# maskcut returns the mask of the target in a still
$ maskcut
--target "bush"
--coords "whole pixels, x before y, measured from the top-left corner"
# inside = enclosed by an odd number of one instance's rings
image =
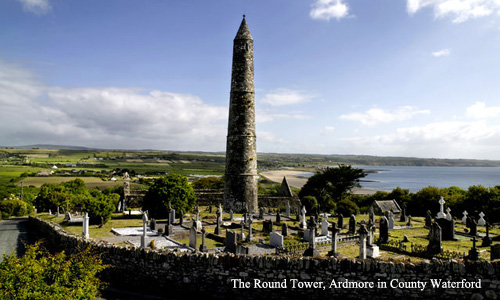
[[[27,203],[16,198],[12,195],[12,197],[7,198],[1,201],[0,202],[0,210],[2,213],[2,219],[6,219],[12,216],[22,216],[26,215],[28,211],[27,207]]]
[[[18,258],[13,254],[4,256],[4,260],[0,264],[0,298],[5,300],[24,299],[94,299],[98,296],[100,288],[104,285],[97,275],[108,266],[103,264],[99,256],[88,249],[86,249],[74,255],[68,256],[63,252],[52,255],[38,243],[28,246],[24,256]]]
[[[352,201],[348,199],[344,199],[338,203],[337,206],[336,212],[341,214],[344,216],[350,216],[359,212],[359,209],[357,205]]]

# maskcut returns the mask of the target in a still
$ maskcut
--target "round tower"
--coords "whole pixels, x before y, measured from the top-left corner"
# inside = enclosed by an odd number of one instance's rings
[[[257,160],[255,127],[254,74],[253,40],[244,16],[234,40],[229,115],[226,154],[226,161],[224,195],[224,209],[228,211],[256,213],[258,209],[257,172]]]

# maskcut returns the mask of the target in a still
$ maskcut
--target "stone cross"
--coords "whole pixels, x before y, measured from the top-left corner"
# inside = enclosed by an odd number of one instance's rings
[[[451,209],[449,206],[446,210],[447,211],[446,218],[446,219],[450,221],[452,220]]]
[[[89,220],[88,213],[86,212],[84,213],[83,222],[83,229],[82,236],[87,239],[89,238]]]
[[[440,208],[440,212],[438,212],[437,217],[438,218],[446,218],[446,214],[444,212],[444,207],[445,201],[443,197],[441,195],[440,201],[439,199]]]
[[[362,224],[359,229],[358,232],[358,233],[360,237],[360,243],[359,258],[362,259],[366,259],[366,240],[368,232],[366,229],[364,224]]]
[[[464,211],[463,214],[463,218],[461,219],[462,223],[466,224],[467,222],[467,215],[468,215],[467,211]]]
[[[331,234],[332,238],[332,247],[330,253],[329,251],[329,256],[337,256],[337,226],[335,222],[332,222],[332,230]]]
[[[491,245],[491,240],[489,236],[489,230],[490,224],[487,222],[485,226],[486,226],[486,234],[484,238],[483,236],[482,243],[482,247],[486,247]]]
[[[478,225],[481,226],[485,226],[486,224],[486,222],[484,218],[485,214],[482,212],[479,214],[480,218],[477,222]]]
[[[146,243],[147,229],[148,218],[147,213],[144,213],[143,216],[142,220],[143,222],[143,232],[141,238],[141,247],[144,248],[146,247]]]
[[[469,250],[469,254],[467,258],[471,260],[478,260],[479,258],[479,252],[476,247],[476,238],[475,235],[471,241],[473,242],[473,246],[471,250]]]
[[[309,234],[310,232],[309,248],[304,252],[304,256],[319,256],[319,250],[318,252],[315,248],[315,233],[316,225],[317,225],[313,217],[312,215],[308,223]]]

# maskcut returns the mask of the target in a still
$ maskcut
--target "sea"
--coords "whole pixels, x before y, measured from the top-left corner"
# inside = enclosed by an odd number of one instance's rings
[[[360,168],[370,171],[366,177],[362,178],[360,183],[362,188],[386,191],[391,191],[397,187],[409,190],[414,193],[426,187],[431,186],[439,188],[445,188],[455,186],[467,190],[469,186],[478,185],[489,187],[500,185],[500,167],[448,167],[426,166],[355,166],[353,167]],[[304,176],[307,177],[312,176],[313,172]]]
[[[463,189],[468,189],[469,186],[478,185],[489,187],[500,185],[500,167],[459,167],[411,166],[357,166],[360,168],[373,171],[363,178],[361,184],[363,188],[378,190],[390,191],[397,187],[410,190],[410,192],[417,192],[425,187],[432,186],[439,188],[444,188],[453,186],[457,186]]]

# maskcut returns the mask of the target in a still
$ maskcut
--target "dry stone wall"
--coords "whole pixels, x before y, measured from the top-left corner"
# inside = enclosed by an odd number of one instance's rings
[[[34,218],[29,218],[33,228],[46,238],[48,244],[57,250],[65,250],[71,254],[81,247],[90,246],[100,252],[105,263],[112,265],[102,276],[115,287],[170,297],[192,297],[199,296],[208,299],[336,299],[400,299],[404,298],[423,299],[496,299],[500,293],[500,261],[488,262],[425,261],[419,264],[386,262],[370,260],[323,258],[318,259],[263,256],[238,256],[231,254],[220,254],[169,252],[119,246],[87,240],[66,233],[59,226]],[[447,286],[433,287],[439,280]]]

